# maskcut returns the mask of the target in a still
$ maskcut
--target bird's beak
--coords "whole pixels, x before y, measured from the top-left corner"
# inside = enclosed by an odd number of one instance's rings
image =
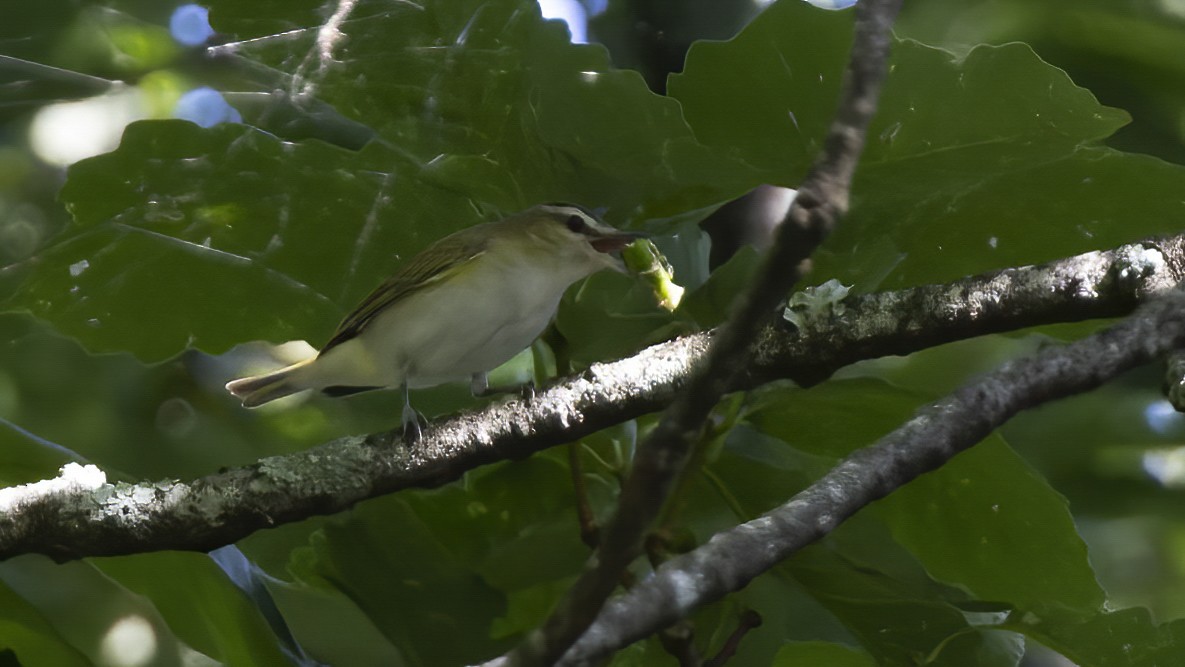
[[[603,253],[619,252],[635,240],[650,237],[650,235],[642,232],[628,232],[615,230],[589,239],[590,245],[596,250]]]

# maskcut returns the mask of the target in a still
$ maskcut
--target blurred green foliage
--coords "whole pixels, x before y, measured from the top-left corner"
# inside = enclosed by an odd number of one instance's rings
[[[229,45],[212,64],[163,40],[164,7],[130,0],[107,5],[51,1],[40,11],[0,9],[0,53],[64,69],[17,69],[0,114],[0,284],[8,313],[0,316],[0,483],[14,484],[52,476],[59,465],[80,456],[128,479],[193,476],[395,423],[397,399],[383,392],[246,413],[221,391],[222,382],[268,359],[259,341],[324,340],[342,313],[403,259],[445,233],[541,201],[568,200],[603,209],[609,222],[677,236],[661,240],[680,275],[698,276],[679,311],[666,314],[636,283],[617,275],[597,275],[570,291],[557,318],[558,356],[580,367],[692,328],[715,327],[751,274],[757,254],[746,250],[707,278],[705,241],[694,225],[717,205],[763,182],[794,186],[810,164],[830,119],[850,38],[851,13],[818,11],[796,0],[776,1],[728,42],[696,42],[681,73],[668,79],[693,37],[729,38],[753,13],[752,2],[717,3],[703,12],[616,1],[592,26],[610,48],[574,44],[528,0],[357,4],[326,61],[314,42],[332,5],[216,0],[210,18]],[[1148,454],[1176,452],[1185,428],[1180,416],[1148,417],[1156,399],[1156,370],[1143,368],[1092,394],[1026,413],[975,449],[866,511],[729,599],[695,614],[696,643],[705,656],[721,650],[745,609],[763,616],[729,665],[1018,665],[1027,636],[1082,664],[1167,665],[1182,649],[1182,601],[1170,592],[1185,583],[1178,489],[1162,487],[1147,471]],[[913,0],[903,11],[885,96],[855,187],[851,214],[818,255],[813,283],[836,277],[863,291],[945,280],[993,268],[1036,262],[1182,229],[1183,158],[1180,41],[1185,20],[1176,2]],[[0,646],[31,666],[110,661],[115,627],[149,629],[156,664],[301,662],[414,665],[467,664],[503,651],[542,619],[588,555],[579,535],[567,453],[559,449],[475,471],[448,487],[375,499],[345,514],[259,532],[237,545],[261,570],[250,576],[198,554],[151,554],[57,565],[31,555],[0,564]],[[777,383],[721,406],[714,418],[720,429],[669,516],[671,532],[692,543],[782,502],[851,450],[872,443],[927,401],[1001,361],[1091,330],[1080,325],[968,341],[898,359],[865,362],[810,390]],[[154,119],[129,126],[117,150],[75,164],[64,177],[23,150],[29,118],[44,103],[93,95],[106,78],[142,83],[156,74],[174,81],[212,79],[256,106],[242,111],[249,124],[203,127]],[[607,517],[634,445],[655,422],[652,416],[579,442],[592,512]],[[464,387],[440,387],[416,398],[431,415],[471,405]],[[674,664],[656,640],[619,653],[614,665]],[[526,354],[502,374],[530,374]]]

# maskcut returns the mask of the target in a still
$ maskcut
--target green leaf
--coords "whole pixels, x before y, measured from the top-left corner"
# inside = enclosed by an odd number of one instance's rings
[[[876,379],[859,378],[847,380],[833,380],[808,389],[799,389],[786,385],[772,385],[755,393],[745,418],[760,430],[790,444],[794,449],[836,460],[859,448],[870,445],[897,427],[927,400],[922,394],[899,389]]]
[[[733,310],[737,296],[750,284],[758,266],[758,252],[750,246],[744,246],[725,263],[712,272],[705,283],[686,295],[677,313],[689,316],[700,326],[706,329],[717,326],[726,320]]]
[[[309,656],[327,664],[387,665],[391,667],[403,667],[406,663],[400,652],[376,629],[368,617],[347,597],[338,591],[298,583],[292,584],[275,580],[267,580],[267,587],[295,638]]]
[[[80,460],[74,453],[60,445],[39,437],[0,417],[0,486],[11,486],[33,482],[54,477],[62,465]]]
[[[274,634],[256,608],[206,554],[186,552],[160,552],[115,558],[95,559],[96,568],[129,590],[150,600],[173,632],[191,646],[224,664],[276,664],[285,660]]]
[[[1185,620],[1178,619],[1158,626],[1146,609],[1137,608],[1100,612],[1090,616],[1076,617],[1059,610],[1046,608],[1042,610],[1013,613],[1001,626],[1030,636],[1078,663],[1101,667],[1153,667],[1176,664],[1185,649]]]
[[[1016,456],[998,436],[993,436],[931,473],[918,478],[876,505],[877,514],[936,579],[965,586],[981,599],[1027,609],[1049,600],[1084,613],[1098,609],[1104,599],[1065,501],[1040,475]],[[924,401],[922,397],[870,379],[833,380],[808,390],[772,390],[762,393],[747,419],[760,428],[800,450],[837,458],[873,442],[909,418]]]
[[[71,647],[67,641],[59,635],[52,625],[36,608],[5,585],[0,585],[0,652],[11,650],[18,660],[17,664],[36,665],[40,664],[82,667],[91,663],[83,654]]]
[[[839,641],[854,638],[883,664],[918,664],[928,660],[941,665],[1014,665],[1022,652],[1016,634],[978,630],[967,612],[968,596],[962,590],[935,582],[923,568],[923,564],[896,542],[879,517],[862,512],[846,522],[817,545],[798,552],[771,573],[766,573],[740,595],[744,601],[767,621],[744,645],[744,651],[771,656],[785,638]],[[722,456],[710,466],[720,497],[709,499],[718,504],[723,499],[737,507],[744,520],[779,504],[827,468],[823,457],[806,455],[756,431],[735,429]],[[704,521],[704,511],[694,505],[696,523]],[[690,494],[706,503],[708,491]],[[761,634],[768,626],[770,635]]]
[[[589,551],[580,542],[569,474],[564,465],[544,454],[512,465],[498,465],[469,474],[465,483],[425,492],[414,492],[364,503],[314,534],[308,547],[295,552],[289,567],[301,582],[344,594],[357,605],[410,665],[469,664],[509,649],[526,627],[526,619],[535,618],[564,590],[563,585],[585,562]]]
[[[561,26],[541,20],[537,4],[526,0],[435,2],[354,9],[331,61],[316,62],[318,29],[292,30],[287,36],[227,46],[239,56],[286,74],[288,93],[362,122],[378,133],[359,153],[310,140],[295,144],[246,126],[201,129],[179,121],[146,121],[129,127],[118,150],[75,164],[61,195],[75,222],[35,256],[0,275],[16,291],[6,307],[31,312],[95,351],[129,350],[149,362],[165,359],[190,346],[217,353],[248,339],[325,341],[341,316],[405,259],[446,233],[546,201],[571,201],[606,209],[610,221],[672,215],[734,197],[757,183],[755,172],[698,142],[674,100],[651,93],[635,72],[612,69],[602,47],[569,44]],[[218,2],[211,9],[220,29],[246,37],[262,27],[318,26],[321,18],[288,4],[256,6],[247,18],[236,3]],[[254,121],[267,128],[267,112]]]
[[[52,625],[59,635],[92,664],[135,663],[169,666],[217,664],[214,660],[190,647],[176,636],[151,601],[130,591],[106,576],[90,562],[80,561],[57,564],[40,555],[25,555],[0,563],[0,579],[6,587],[36,609]]]
[[[328,336],[343,311],[335,305],[345,291],[356,297],[374,285],[357,275],[391,268],[390,251],[399,249],[385,233],[373,231],[374,245],[356,246],[356,237],[364,235],[372,203],[384,185],[382,179],[367,175],[365,158],[316,142],[291,146],[247,127],[226,126],[205,130],[179,120],[129,125],[118,151],[75,164],[61,196],[76,218],[71,231],[41,254],[13,300],[98,351],[130,350],[146,360],[161,360],[191,345],[219,351],[249,339],[283,340]]]
[[[399,498],[393,497],[361,504],[340,521],[331,522],[314,534],[309,547],[294,552],[290,569],[304,583],[340,590],[360,608],[379,631],[401,653],[408,665],[469,664],[508,649],[512,645],[505,641],[491,641],[486,630],[491,620],[505,614],[505,598],[434,537],[432,529]]]
[[[1047,481],[1015,454],[999,436],[992,436],[935,471],[921,477],[884,500],[878,507],[899,541],[916,555],[936,579],[963,584],[981,599],[1007,602],[1019,608],[1032,608],[1050,601],[1082,613],[1099,610],[1105,597],[1094,576],[1083,541],[1077,533],[1065,499],[1048,485]]]
[[[672,331],[680,328],[671,313],[658,306],[652,289],[644,282],[616,273],[602,272],[583,281],[565,295],[555,321],[556,326],[569,346],[568,353],[572,360],[585,365],[596,361],[621,357],[636,351],[647,345],[670,337]]]
[[[668,93],[682,104],[684,115],[701,141],[761,170],[765,182],[793,187],[801,180],[819,148],[836,109],[842,73],[850,50],[853,12],[821,11],[801,2],[785,1],[772,4],[748,25],[737,37],[725,42],[696,41],[689,50],[683,72],[669,76]]]
[[[548,581],[535,586],[518,590],[510,594],[506,615],[493,620],[490,631],[493,638],[519,636],[542,625],[546,620],[558,601],[571,586],[572,580]]]
[[[778,652],[773,663],[774,667],[805,667],[815,665],[827,665],[831,667],[873,667],[877,664],[873,657],[861,651],[842,645],[824,642],[792,642],[784,645]]]
[[[841,556],[820,546],[804,550],[786,563],[786,567],[824,607],[839,618],[869,653],[876,656],[879,664],[892,665],[934,664],[955,667],[963,665],[1014,667],[1023,653],[1023,646],[1013,637],[1013,641],[997,642],[991,634],[974,628],[963,611],[947,600],[945,595],[921,591],[866,567],[856,567]]]
[[[1089,92],[1074,85],[1064,72],[1040,60],[1026,44],[975,47],[963,58],[906,39],[893,44],[891,70],[853,189],[851,212],[815,256],[817,282],[833,277],[862,291],[947,280],[995,268],[1033,263],[1181,229],[1173,212],[1185,213],[1185,203],[1173,194],[1185,187],[1185,169],[1147,157],[1111,151],[1098,143],[1128,121],[1126,113],[1100,105]],[[686,117],[701,140],[762,169],[767,181],[795,186],[821,141],[835,105],[849,38],[851,14],[820,11],[797,1],[774,3],[733,41],[693,45],[683,74],[671,76],[670,93],[683,103]]]
[[[437,0],[415,4],[353,8],[330,60],[320,59],[314,46],[319,30],[310,28],[283,39],[263,39],[236,45],[233,52],[291,75],[288,91],[313,96],[376,130],[385,139],[431,167],[439,157],[472,166],[480,160],[499,181],[497,205],[512,207],[557,198],[613,208],[645,202],[647,207],[672,213],[719,200],[721,191],[742,193],[752,180],[740,164],[721,170],[721,156],[700,144],[686,124],[677,101],[650,93],[636,71],[611,69],[606,49],[598,45],[572,45],[562,23],[541,20],[538,4],[521,0]],[[248,39],[267,35],[278,25],[320,26],[322,18],[281,5],[259,8],[245,16],[237,3],[223,0],[211,4],[212,19],[217,29]],[[471,179],[462,176],[454,181],[467,191]],[[721,178],[732,183],[723,191]]]

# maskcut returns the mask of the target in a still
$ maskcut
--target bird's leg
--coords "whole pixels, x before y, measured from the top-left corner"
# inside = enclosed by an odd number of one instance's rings
[[[533,381],[529,381],[520,384],[508,385],[493,388],[489,387],[488,374],[484,372],[472,374],[471,385],[471,391],[474,397],[482,398],[501,393],[519,393],[521,397],[528,399],[533,398],[536,392],[536,388]]]
[[[472,375],[471,380],[471,392],[474,397],[483,397],[489,395],[490,391],[489,386],[488,373],[484,372],[477,372]]]
[[[519,385],[518,385],[517,389],[520,395],[524,399],[529,400],[534,398],[536,394],[536,383],[532,380],[530,380]]]
[[[427,425],[427,420],[417,411],[410,405],[409,387],[405,381],[401,386],[404,399],[404,403],[401,417],[403,434],[404,441],[409,444],[413,444],[421,439],[423,427]]]

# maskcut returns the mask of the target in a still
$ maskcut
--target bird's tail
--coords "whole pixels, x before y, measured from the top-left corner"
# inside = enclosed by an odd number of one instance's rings
[[[227,391],[242,401],[244,407],[252,408],[301,391],[309,387],[297,381],[297,372],[314,361],[314,357],[269,373],[240,379],[229,382],[225,385]]]

